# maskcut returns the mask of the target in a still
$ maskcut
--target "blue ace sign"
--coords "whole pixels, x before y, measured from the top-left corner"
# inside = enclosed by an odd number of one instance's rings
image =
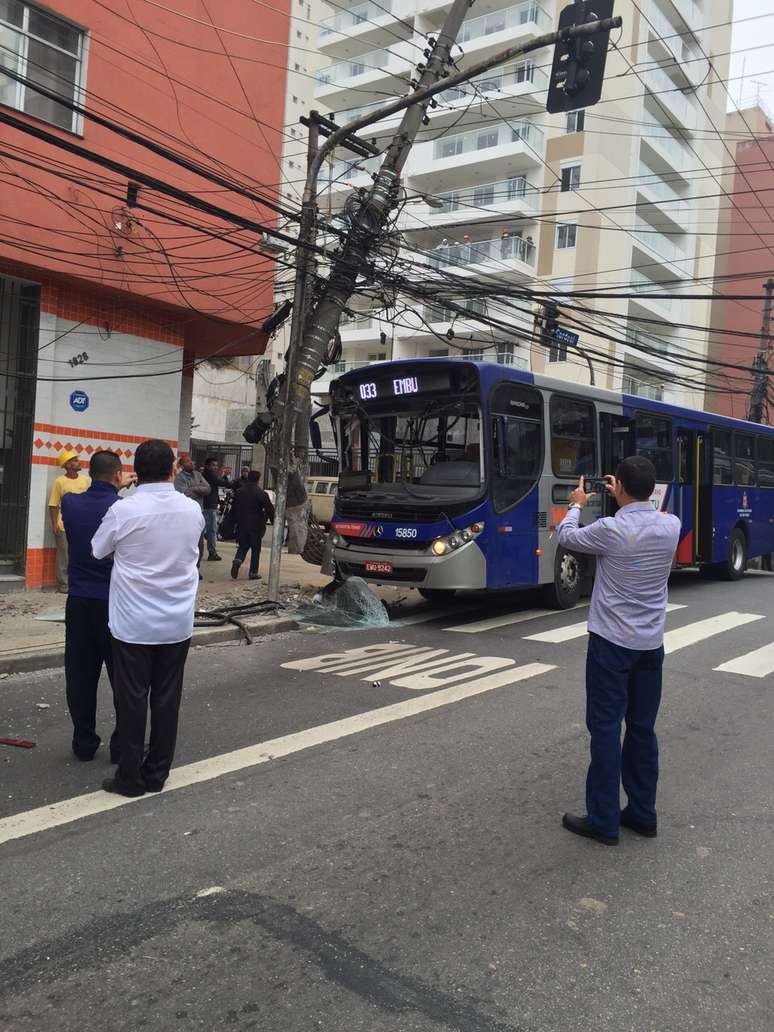
[[[72,409],[77,412],[83,412],[87,410],[89,406],[89,398],[85,391],[78,389],[70,393],[69,403]]]

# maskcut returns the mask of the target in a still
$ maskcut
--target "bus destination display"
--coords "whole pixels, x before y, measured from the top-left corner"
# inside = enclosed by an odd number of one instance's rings
[[[382,377],[359,383],[355,388],[357,395],[361,401],[373,401],[419,395],[431,392],[446,391],[450,390],[450,378],[447,371],[434,371],[429,373],[405,376],[393,376],[388,379]]]

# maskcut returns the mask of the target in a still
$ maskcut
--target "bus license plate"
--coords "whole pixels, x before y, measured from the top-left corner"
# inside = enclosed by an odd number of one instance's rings
[[[382,561],[365,561],[365,571],[370,573],[385,574],[393,574],[393,563]]]

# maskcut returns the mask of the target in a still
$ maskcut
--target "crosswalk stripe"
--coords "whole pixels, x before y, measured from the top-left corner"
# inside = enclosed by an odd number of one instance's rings
[[[458,606],[455,608],[447,608],[439,609],[435,608],[424,609],[420,612],[392,620],[390,625],[393,627],[399,627],[410,626],[444,618],[451,616],[458,617],[466,611]]]
[[[667,632],[664,637],[664,648],[666,653],[672,653],[688,646],[692,645],[726,631],[764,618],[763,615],[732,611],[695,622]]]
[[[561,643],[581,637],[588,633],[588,625],[585,620],[584,622],[553,629],[531,635],[525,636],[525,640],[530,640],[548,643]],[[667,612],[686,608],[685,605],[668,603],[666,607]]]
[[[542,608],[541,609],[525,610],[469,623],[445,628],[445,630],[460,633],[475,634],[536,619],[540,617],[552,615],[559,615],[559,610]],[[587,608],[590,603],[585,602],[573,607],[573,611],[577,609]]]
[[[713,669],[717,671],[732,673],[761,678],[774,672],[774,642],[724,663]]]

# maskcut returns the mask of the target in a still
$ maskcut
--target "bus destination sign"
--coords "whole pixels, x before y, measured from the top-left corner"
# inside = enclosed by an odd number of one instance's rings
[[[383,377],[378,377],[358,383],[354,388],[360,401],[368,402],[407,397],[450,390],[451,385],[448,371],[434,370],[414,375]]]

